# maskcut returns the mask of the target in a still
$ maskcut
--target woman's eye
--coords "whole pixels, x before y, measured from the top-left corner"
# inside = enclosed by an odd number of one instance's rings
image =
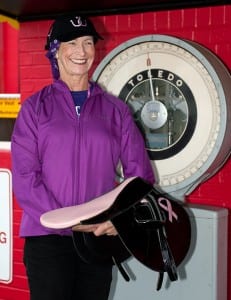
[[[76,44],[75,41],[69,41],[68,44],[71,45],[75,45]]]
[[[90,41],[86,43],[86,45],[91,46],[93,46],[95,44],[91,41]]]

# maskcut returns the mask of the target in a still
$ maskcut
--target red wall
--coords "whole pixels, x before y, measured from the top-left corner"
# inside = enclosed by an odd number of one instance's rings
[[[195,41],[205,46],[217,54],[230,69],[231,67],[231,5],[206,8],[144,13],[128,15],[105,16],[92,18],[100,34],[105,37],[104,41],[97,43],[97,54],[95,66],[102,60],[104,56],[121,43],[131,38],[147,34],[167,34]],[[20,88],[23,100],[46,84],[50,83],[51,79],[50,72],[50,67],[46,58],[44,48],[46,34],[50,25],[51,21],[41,21],[21,23],[19,45],[20,73]],[[191,202],[226,207],[231,209],[231,200],[229,199],[231,174],[231,164],[229,160],[220,171],[191,194],[188,200]],[[20,210],[14,201],[14,273],[13,282],[8,285],[0,285],[0,300],[14,300],[21,299],[25,300],[29,299],[28,294],[24,268],[22,262],[22,249],[23,241],[17,237],[20,217]],[[228,280],[228,285],[231,285],[231,265],[229,261]],[[229,300],[231,300],[231,291],[228,287]],[[9,164],[9,159],[6,159],[5,164]],[[1,155],[1,161],[5,157]],[[229,250],[231,246],[229,241]]]
[[[13,27],[10,23],[5,21],[5,22],[0,23],[0,58],[1,56],[0,63],[0,93],[19,93],[18,67],[19,66],[18,59],[18,29]]]

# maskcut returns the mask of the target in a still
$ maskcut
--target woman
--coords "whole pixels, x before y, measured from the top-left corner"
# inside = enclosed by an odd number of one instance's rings
[[[109,191],[115,187],[116,170],[120,162],[122,164],[124,177],[139,176],[153,183],[154,177],[141,134],[134,123],[128,106],[122,101],[104,91],[100,86],[89,80],[88,72],[92,65],[95,57],[95,43],[101,38],[88,18],[76,16],[58,18],[52,25],[47,38],[46,50],[53,72],[54,82],[28,98],[23,104],[15,124],[12,136],[12,161],[13,185],[15,196],[23,211],[20,229],[20,236],[25,238],[24,261],[28,278],[31,296],[31,300],[92,300],[104,300],[108,299],[112,277],[112,265],[87,264],[79,258],[72,243],[71,230],[54,230],[43,227],[40,223],[40,217],[44,212],[54,209],[83,203],[103,194]],[[110,235],[117,235],[116,231],[110,221],[92,226],[77,226],[75,230],[92,232],[97,236],[105,234]]]

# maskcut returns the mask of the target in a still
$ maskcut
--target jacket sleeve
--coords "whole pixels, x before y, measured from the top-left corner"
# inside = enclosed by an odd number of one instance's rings
[[[12,167],[12,172],[13,188],[14,194],[20,206],[24,210],[24,214],[28,215],[38,224],[40,217],[43,212],[59,207],[52,194],[47,188],[43,181],[41,169],[41,163],[38,152],[37,141],[38,138],[37,133],[37,116],[34,108],[31,102],[25,101],[22,106],[18,116],[16,120],[12,136],[11,143]]]
[[[133,176],[138,176],[146,180],[152,184],[154,184],[155,180],[152,166],[146,149],[145,150],[145,145],[144,140],[140,131],[134,121],[131,113],[128,107],[126,108],[122,123],[122,129],[121,152],[121,161],[123,168],[124,177],[127,178]]]

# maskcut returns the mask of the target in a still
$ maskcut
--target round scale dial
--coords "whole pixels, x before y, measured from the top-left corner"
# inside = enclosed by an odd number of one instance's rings
[[[163,35],[148,35],[132,39],[118,46],[105,57],[93,74],[93,79],[108,91],[125,101],[131,109],[135,121],[144,137],[146,148],[154,168],[159,188],[181,199],[196,187],[201,182],[212,175],[223,163],[228,156],[231,143],[227,133],[229,125],[230,98],[228,90],[231,82],[230,75],[226,68],[217,57],[207,49],[195,43]]]

